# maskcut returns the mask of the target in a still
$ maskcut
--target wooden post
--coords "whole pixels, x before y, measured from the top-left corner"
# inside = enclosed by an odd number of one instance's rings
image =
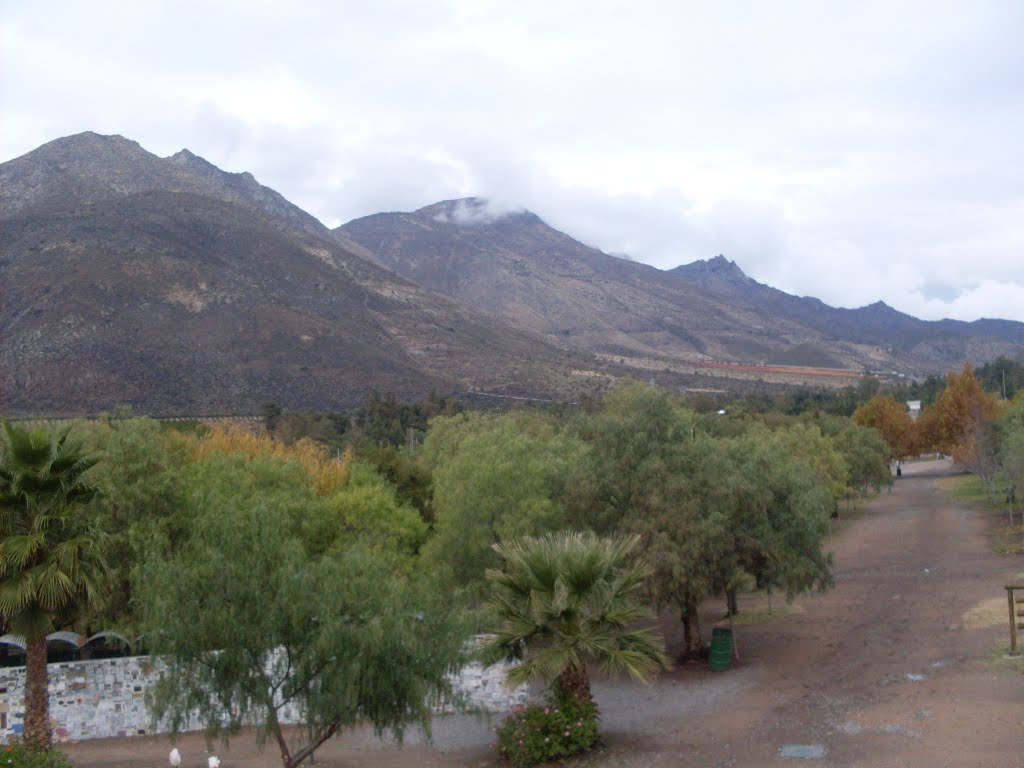
[[[1018,628],[1024,628],[1024,624],[1018,624],[1018,616],[1017,603],[1024,604],[1024,597],[1016,598],[1014,594],[1015,590],[1020,590],[1024,593],[1024,585],[1006,585],[1010,625],[1010,655],[1018,655],[1017,644],[1017,632]]]

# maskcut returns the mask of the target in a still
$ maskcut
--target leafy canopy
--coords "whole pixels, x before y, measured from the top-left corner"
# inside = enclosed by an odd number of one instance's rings
[[[358,547],[312,555],[301,535],[302,505],[248,503],[238,495],[218,497],[219,504],[197,508],[188,539],[168,559],[152,558],[142,571],[139,596],[154,653],[167,657],[169,668],[155,690],[154,716],[167,719],[174,730],[185,727],[195,712],[211,733],[234,733],[246,722],[261,722],[260,735],[275,740],[287,768],[307,758],[317,746],[339,730],[363,720],[400,735],[409,721],[427,722],[431,704],[450,696],[448,674],[460,666],[464,630],[442,592],[423,579],[403,576],[392,555]],[[288,715],[310,725],[288,740],[280,723]]]

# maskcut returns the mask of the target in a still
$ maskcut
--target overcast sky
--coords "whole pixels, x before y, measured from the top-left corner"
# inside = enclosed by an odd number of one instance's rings
[[[759,281],[843,307],[883,301],[924,319],[1024,318],[1024,7],[1022,0],[720,0],[660,2],[314,0],[132,1],[0,0],[0,160],[12,159],[52,139],[86,130],[125,135],[161,157],[186,147],[228,171],[246,170],[331,226],[381,210],[410,210],[447,198],[480,195],[502,208],[528,207],[552,225],[591,245],[663,268],[723,253]]]

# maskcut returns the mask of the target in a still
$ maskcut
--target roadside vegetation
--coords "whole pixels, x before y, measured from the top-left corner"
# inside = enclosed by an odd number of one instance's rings
[[[354,414],[292,414],[268,404],[260,428],[179,424],[174,428],[127,414],[72,426],[5,424],[0,450],[0,600],[6,630],[22,633],[32,644],[53,629],[110,630],[148,639],[150,650],[168,660],[169,668],[154,696],[154,714],[180,729],[196,714],[212,733],[230,734],[254,720],[289,768],[307,761],[324,740],[361,721],[398,735],[411,723],[427,723],[433,706],[454,701],[448,676],[467,661],[469,635],[488,632],[487,658],[512,660],[511,682],[538,681],[548,686],[547,702],[511,718],[499,738],[503,755],[516,765],[529,765],[586,750],[600,741],[598,704],[589,694],[588,662],[648,680],[671,661],[644,619],[659,610],[678,615],[684,637],[678,661],[707,653],[697,607],[717,595],[730,618],[743,609],[743,594],[776,595],[790,599],[832,585],[832,561],[825,549],[831,518],[857,499],[891,485],[893,463],[927,452],[946,452],[972,473],[989,500],[1003,499],[1012,527],[1024,470],[1024,394],[1009,401],[985,391],[973,369],[950,374],[916,422],[895,397],[866,382],[842,396],[840,407],[764,411],[750,400],[731,403],[691,401],[649,384],[625,381],[583,406],[472,411],[438,395],[413,405],[375,394]],[[26,701],[26,749],[47,750],[45,696]],[[301,744],[286,740],[280,722],[298,710],[309,724]],[[36,652],[28,661],[35,692],[46,680]]]

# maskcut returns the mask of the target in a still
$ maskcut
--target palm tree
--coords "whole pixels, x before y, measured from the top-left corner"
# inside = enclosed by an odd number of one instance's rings
[[[518,685],[537,680],[554,681],[556,692],[572,695],[585,704],[592,701],[586,661],[595,661],[604,672],[627,672],[635,679],[646,682],[659,670],[668,666],[659,636],[634,625],[648,616],[633,598],[647,574],[644,569],[630,565],[630,557],[639,542],[639,537],[604,539],[589,533],[562,532],[493,546],[506,563],[503,571],[489,570],[486,575],[492,586],[492,603],[503,621],[484,650],[491,658],[500,657],[521,662],[508,671],[508,683]]]
[[[25,702],[25,743],[33,748],[46,751],[50,745],[46,651],[46,637],[57,621],[66,620],[77,607],[96,602],[106,570],[98,550],[97,539],[89,529],[80,508],[95,493],[82,476],[98,459],[85,453],[80,444],[70,439],[71,428],[15,427],[4,420],[0,451],[0,611],[12,631],[25,637],[27,648]]]

